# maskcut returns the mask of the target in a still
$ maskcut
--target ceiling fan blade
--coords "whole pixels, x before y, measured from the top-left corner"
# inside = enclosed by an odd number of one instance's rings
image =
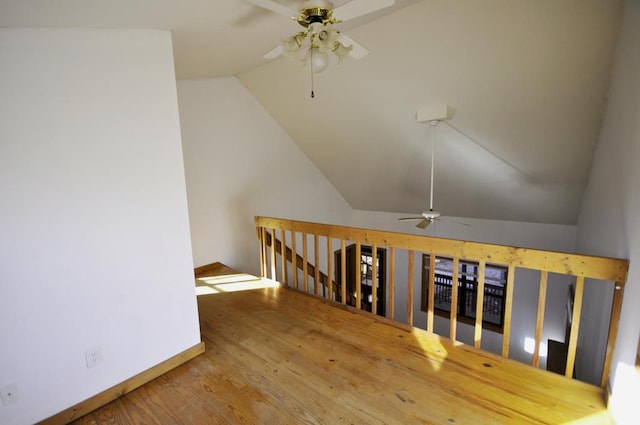
[[[291,17],[297,16],[298,12],[272,0],[246,0],[250,3],[263,8],[284,16]]]
[[[416,216],[418,217],[408,217],[398,218],[399,221],[418,220],[422,220],[425,218],[421,216]]]
[[[274,59],[279,57],[283,54],[284,50],[283,44],[279,44],[271,50],[264,55],[265,60],[266,59]]]
[[[457,224],[459,225],[470,226],[470,225],[471,224],[449,219],[449,218],[444,217],[446,218],[439,218],[439,220],[445,221]]]
[[[382,9],[390,6],[394,4],[395,0],[353,0],[345,4],[334,9],[333,14],[336,18],[345,21]]]
[[[429,226],[430,223],[431,225],[432,220],[428,219],[424,219],[424,220],[417,224],[416,227],[421,228],[419,229],[424,229]]]
[[[346,35],[342,33],[339,33],[337,39],[346,47],[352,46],[352,51],[348,54],[352,57],[356,59],[360,59],[368,55],[369,50]]]

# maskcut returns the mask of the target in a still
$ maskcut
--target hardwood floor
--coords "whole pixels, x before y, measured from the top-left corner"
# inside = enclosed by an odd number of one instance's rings
[[[412,331],[373,317],[335,306],[291,290],[274,288],[229,292],[239,286],[220,278],[200,283],[211,294],[198,296],[202,336],[207,348],[204,354],[75,422],[79,424],[447,424],[610,424],[601,388],[520,364],[416,330]],[[201,275],[224,274],[231,271],[222,267],[199,270]]]

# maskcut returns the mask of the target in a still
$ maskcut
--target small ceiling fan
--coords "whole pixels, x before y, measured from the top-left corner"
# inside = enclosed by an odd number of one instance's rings
[[[427,228],[434,221],[439,219],[441,215],[440,212],[434,211],[433,208],[434,180],[435,154],[436,130],[436,126],[440,123],[441,119],[434,119],[428,121],[431,126],[432,131],[431,144],[431,156],[430,179],[430,201],[429,210],[422,212],[420,216],[412,217],[404,217],[397,219],[401,221],[407,221],[420,220],[416,227],[423,229]],[[458,223],[460,224],[467,225],[466,223]]]
[[[283,55],[291,58],[304,60],[309,62],[314,73],[325,71],[329,63],[329,52],[333,53],[337,58],[339,62],[348,56],[359,59],[367,55],[369,50],[334,28],[334,25],[390,6],[394,4],[395,0],[352,0],[340,6],[334,8],[333,2],[325,0],[304,0],[299,12],[273,0],[246,0],[255,5],[270,10],[276,13],[290,17],[305,29],[288,38],[264,55],[265,59],[273,59]]]

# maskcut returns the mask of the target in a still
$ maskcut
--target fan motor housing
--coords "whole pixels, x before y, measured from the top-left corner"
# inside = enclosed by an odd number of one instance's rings
[[[315,23],[320,23],[324,24],[331,23],[337,23],[337,20],[333,19],[332,10],[324,7],[310,7],[312,8],[307,8],[300,11],[300,15],[296,18],[297,22],[302,26],[306,28]]]

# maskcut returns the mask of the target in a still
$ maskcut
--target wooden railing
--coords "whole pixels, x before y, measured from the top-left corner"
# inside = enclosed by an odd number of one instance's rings
[[[507,268],[507,274],[501,355],[509,358],[509,350],[516,268],[537,270],[540,274],[535,329],[535,343],[532,365],[538,368],[540,355],[539,351],[545,315],[545,304],[549,273],[573,276],[575,287],[565,376],[573,377],[583,299],[585,279],[594,279],[597,284],[614,285],[609,331],[600,386],[605,387],[608,380],[628,267],[627,260],[539,250],[357,228],[264,217],[256,217],[257,232],[260,242],[261,275],[276,280],[290,287],[347,304],[346,242],[350,240],[355,246],[355,258],[360,258],[362,244],[370,245],[375,266],[377,247],[387,247],[387,290],[389,306],[386,312],[389,319],[394,320],[394,294],[396,285],[396,255],[399,249],[407,251],[407,282],[401,282],[407,291],[407,324],[413,327],[414,305],[415,254],[421,253],[429,254],[429,268],[426,331],[434,332],[434,306],[436,257],[452,258],[453,270],[457,270],[461,261],[472,261],[478,264],[476,309],[473,344],[477,348],[481,347],[486,264],[499,265]],[[355,309],[361,309],[361,267],[355,267]],[[341,253],[341,274],[334,279],[333,253],[336,246]],[[456,309],[452,308],[449,319],[450,327],[449,338],[456,340],[457,318]],[[372,308],[375,315],[377,279],[375,269],[372,275]],[[453,274],[451,299],[454,306],[458,299],[457,274]],[[309,240],[312,236],[312,259],[309,254]],[[302,282],[299,282],[298,269],[302,270]],[[309,278],[313,278],[313,287],[309,287]],[[303,247],[297,246],[300,238]],[[282,252],[286,260],[282,261]]]

